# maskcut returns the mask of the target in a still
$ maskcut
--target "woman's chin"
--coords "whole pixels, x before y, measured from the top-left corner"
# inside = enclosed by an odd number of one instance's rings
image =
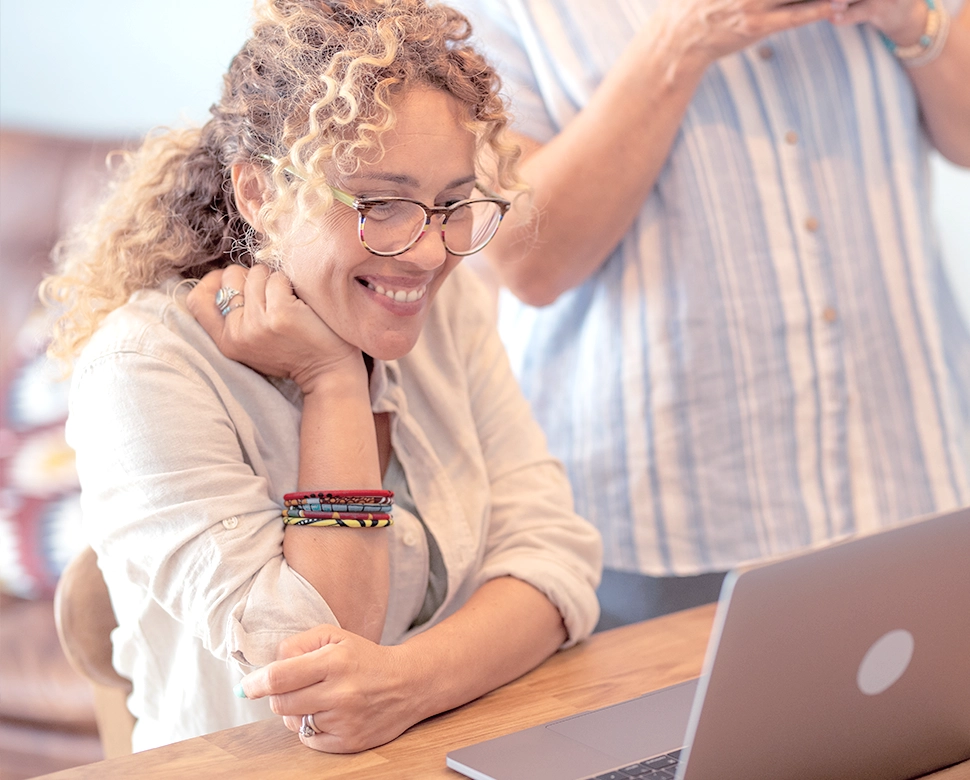
[[[378,360],[389,361],[400,359],[409,353],[413,348],[417,341],[420,331],[414,334],[386,332],[376,339],[369,339],[367,343],[360,346],[363,352]]]

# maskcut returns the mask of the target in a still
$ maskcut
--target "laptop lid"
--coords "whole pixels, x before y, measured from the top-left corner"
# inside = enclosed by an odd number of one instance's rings
[[[970,757],[970,512],[969,508],[925,519],[760,566],[748,566],[731,573],[725,582],[687,734],[686,766],[680,777],[686,780],[741,777],[804,778],[911,778]]]
[[[910,778],[970,757],[970,512],[967,508],[764,564],[742,567],[728,575],[723,588],[701,678],[609,707],[559,720],[450,752],[447,765],[477,780],[560,780],[590,778],[687,745],[677,776],[681,780],[748,778]]]

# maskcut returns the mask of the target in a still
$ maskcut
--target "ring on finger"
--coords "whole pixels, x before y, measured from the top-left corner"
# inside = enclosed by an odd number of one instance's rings
[[[243,300],[232,305],[227,306],[219,310],[224,318],[231,312],[241,308],[245,305]]]
[[[312,714],[305,714],[302,719],[302,724],[298,734],[304,738],[309,738],[318,734],[322,731],[316,727]]]
[[[224,286],[219,289],[215,296],[215,304],[219,311],[224,316],[228,313],[231,301],[237,296],[242,294],[240,291],[228,286]]]

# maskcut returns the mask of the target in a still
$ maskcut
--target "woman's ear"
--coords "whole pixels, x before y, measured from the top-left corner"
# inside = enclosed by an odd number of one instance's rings
[[[231,169],[231,177],[236,204],[240,214],[257,232],[262,232],[259,212],[267,197],[266,184],[262,174],[262,169],[253,163],[235,163]]]

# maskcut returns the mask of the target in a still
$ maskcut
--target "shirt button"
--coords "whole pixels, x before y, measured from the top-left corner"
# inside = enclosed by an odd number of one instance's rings
[[[790,145],[794,145],[798,142],[799,138],[797,132],[790,130],[785,133],[784,140]]]
[[[404,545],[411,547],[415,546],[417,540],[416,536],[412,531],[408,531],[403,538]]]
[[[837,321],[838,317],[837,311],[832,307],[827,307],[823,310],[822,315],[824,321],[831,324]]]
[[[774,50],[772,46],[767,45],[763,45],[757,48],[757,54],[761,59],[766,61],[771,59],[774,55]]]
[[[222,525],[228,530],[234,530],[238,525],[238,517],[232,516],[222,521]]]
[[[819,227],[819,221],[814,217],[808,217],[805,221],[804,225],[806,230],[813,233],[817,231]]]

